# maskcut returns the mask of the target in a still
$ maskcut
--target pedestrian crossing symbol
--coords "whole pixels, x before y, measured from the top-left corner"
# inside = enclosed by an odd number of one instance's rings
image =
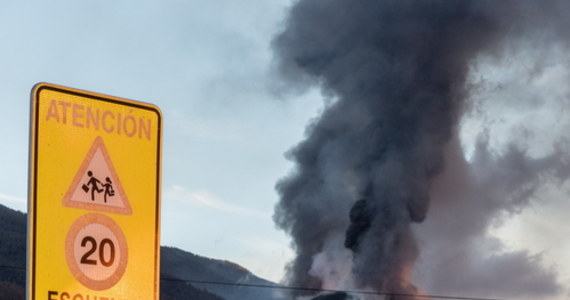
[[[132,211],[126,195],[123,190],[118,176],[113,166],[111,159],[103,142],[102,138],[99,135],[94,141],[63,199],[63,205],[69,207],[113,213],[131,215]]]

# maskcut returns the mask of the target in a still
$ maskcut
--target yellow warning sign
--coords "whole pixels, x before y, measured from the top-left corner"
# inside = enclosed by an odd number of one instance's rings
[[[155,105],[44,83],[35,86],[32,92],[31,120],[28,252],[28,299],[159,299],[159,236],[160,212],[161,116],[159,109]]]
[[[63,205],[71,207],[100,211],[130,215],[132,212],[129,203],[105,146],[102,138],[98,135],[94,141],[63,199]]]

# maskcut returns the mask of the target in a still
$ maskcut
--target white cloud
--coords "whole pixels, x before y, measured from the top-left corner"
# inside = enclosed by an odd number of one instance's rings
[[[224,201],[207,191],[196,191],[190,190],[178,185],[172,185],[166,192],[165,198],[182,203],[198,207],[207,208],[213,210],[221,211],[234,214],[265,219],[270,218],[272,212],[265,212],[231,204]]]
[[[236,236],[231,239],[237,245],[238,249],[245,249],[232,254],[231,260],[247,267],[250,271],[256,275],[274,282],[279,282],[282,278],[285,265],[294,258],[294,252],[288,245],[288,241],[285,235],[279,236],[251,235],[245,236]]]
[[[15,196],[8,195],[6,194],[0,193],[0,200],[9,202],[14,203],[23,204],[27,203],[26,199]]]
[[[24,198],[7,194],[1,193],[0,194],[0,204],[4,205],[12,209],[24,212],[28,211],[27,210],[27,200]]]

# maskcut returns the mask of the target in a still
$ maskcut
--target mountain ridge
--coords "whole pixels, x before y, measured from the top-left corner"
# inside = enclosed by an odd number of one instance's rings
[[[198,255],[170,246],[161,246],[161,261],[160,268],[161,286],[160,295],[162,300],[181,300],[185,299],[200,300],[262,300],[283,299],[274,293],[269,289],[252,288],[251,285],[271,286],[276,284],[255,275],[242,266],[230,261],[210,258]],[[26,256],[26,240],[27,214],[0,205],[0,287],[2,291],[1,300],[19,300],[25,298]]]

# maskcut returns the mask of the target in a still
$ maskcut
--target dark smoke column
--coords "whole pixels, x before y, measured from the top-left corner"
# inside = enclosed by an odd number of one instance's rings
[[[348,232],[350,207],[359,199],[366,199],[371,221],[364,232],[349,231],[348,241],[357,241],[353,248],[352,272],[355,288],[372,288],[381,292],[415,293],[415,288],[410,281],[409,272],[418,254],[416,243],[410,229],[410,223],[424,221],[429,204],[428,194],[433,177],[442,172],[442,149],[454,133],[466,93],[465,82],[469,64],[481,50],[495,43],[502,31],[500,4],[494,1],[456,1],[302,0],[295,4],[288,17],[284,31],[274,39],[274,48],[281,72],[294,85],[319,84],[326,94],[334,98],[320,118],[307,129],[307,138],[290,152],[290,158],[296,162],[296,172],[276,184],[281,199],[276,208],[274,219],[278,226],[291,235],[297,256],[289,266],[287,279],[291,285],[319,288],[323,279],[309,274],[315,255],[328,250],[323,246],[333,237]],[[358,234],[357,238],[351,240],[350,234]]]

